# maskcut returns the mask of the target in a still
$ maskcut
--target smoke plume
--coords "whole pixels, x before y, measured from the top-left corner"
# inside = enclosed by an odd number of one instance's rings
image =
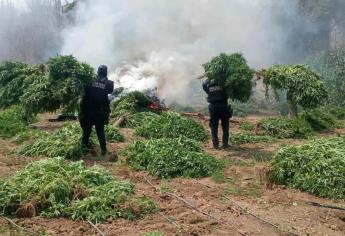
[[[230,53],[237,52],[242,52],[253,67],[261,67],[269,65],[279,60],[280,49],[283,45],[282,36],[277,25],[273,23],[274,18],[273,11],[276,6],[271,0],[178,0],[172,1],[150,0],[101,0],[96,3],[92,1],[87,1],[79,5],[76,15],[77,20],[74,26],[65,30],[63,54],[72,54],[93,65],[106,64],[112,68],[113,72],[110,78],[129,89],[143,89],[157,87],[160,96],[169,103],[176,102],[186,105],[200,100],[201,92],[200,83],[194,78],[203,73],[202,64],[208,61],[214,56],[222,52]]]

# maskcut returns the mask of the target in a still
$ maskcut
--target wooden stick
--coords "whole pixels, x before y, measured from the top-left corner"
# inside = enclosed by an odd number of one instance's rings
[[[309,205],[314,206],[325,208],[327,208],[339,210],[345,211],[345,208],[344,207],[340,207],[331,205],[326,205],[315,202],[304,202]]]
[[[130,113],[126,112],[128,113],[126,113],[118,118],[118,119],[114,124],[115,127],[117,127],[121,125],[125,120]]]
[[[221,196],[223,197],[229,201],[233,204],[240,208],[244,213],[250,215],[266,224],[267,224],[279,230],[281,230],[279,226],[268,221],[252,213],[247,209],[243,207],[233,200],[224,195]],[[299,236],[301,235],[288,231],[285,232],[289,233],[290,235]],[[284,231],[286,230],[283,230]]]
[[[88,219],[87,221],[95,230],[96,228],[96,230],[101,236],[105,236],[105,234],[95,225],[90,221]]]

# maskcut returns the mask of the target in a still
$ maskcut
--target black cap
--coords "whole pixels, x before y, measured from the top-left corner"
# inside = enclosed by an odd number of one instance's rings
[[[97,75],[101,78],[107,77],[107,66],[105,65],[100,65],[97,72]]]

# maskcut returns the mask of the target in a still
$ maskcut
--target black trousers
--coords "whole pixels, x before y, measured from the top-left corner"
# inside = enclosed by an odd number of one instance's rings
[[[213,144],[214,148],[219,146],[218,131],[219,121],[221,121],[221,123],[223,131],[223,136],[222,140],[223,142],[223,146],[228,146],[229,142],[229,126],[230,120],[229,122],[230,116],[230,112],[227,104],[223,103],[218,103],[214,104],[209,104],[210,121],[209,125],[211,129],[212,139]]]
[[[106,151],[106,142],[105,133],[104,129],[106,121],[105,117],[106,117],[103,113],[99,113],[90,111],[91,112],[86,112],[81,115],[80,118],[80,124],[83,131],[82,138],[82,144],[86,146],[89,146],[89,141],[90,135],[92,131],[92,127],[95,125],[97,136],[99,141],[100,147],[102,151]]]

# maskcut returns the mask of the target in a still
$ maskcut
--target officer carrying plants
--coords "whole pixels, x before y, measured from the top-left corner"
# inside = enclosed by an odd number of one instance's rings
[[[93,83],[87,86],[86,87],[81,101],[80,110],[80,116],[79,118],[81,127],[83,131],[82,140],[83,148],[90,149],[89,139],[93,126],[95,125],[97,135],[101,149],[101,154],[106,156],[107,152],[105,135],[104,128],[106,123],[107,125],[109,121],[110,109],[110,103],[107,95],[112,93],[114,89],[114,85],[112,81],[108,80],[107,75],[107,66],[103,65],[98,67],[97,76],[97,80]]]
[[[209,103],[210,122],[209,125],[211,129],[213,147],[217,149],[219,148],[218,129],[220,119],[223,131],[223,139],[222,137],[223,144],[223,148],[229,148],[229,120],[232,114],[228,106],[228,98],[225,91],[224,87],[217,84],[218,82],[208,79],[203,82],[203,88],[205,92],[206,92],[208,96],[207,100]]]

